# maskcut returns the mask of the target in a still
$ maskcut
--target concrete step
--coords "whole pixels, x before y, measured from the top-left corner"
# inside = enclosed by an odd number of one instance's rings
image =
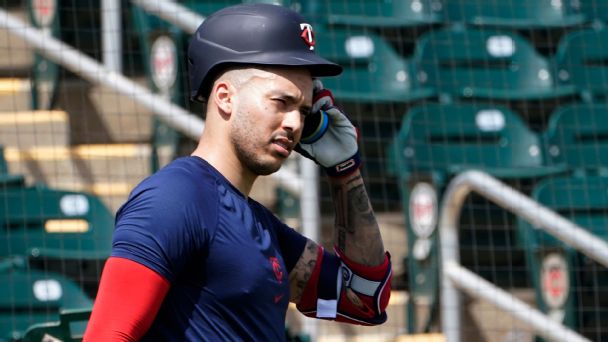
[[[150,174],[150,146],[143,144],[110,144],[106,145],[83,145],[71,147],[61,146],[50,146],[25,148],[7,147],[4,152],[11,173],[24,174],[29,184],[39,182],[55,188],[80,191],[87,191],[98,195],[111,210],[115,211],[126,199],[129,193],[134,186]]]
[[[99,116],[107,128],[112,141],[125,142],[134,142],[149,141],[152,130],[152,121],[153,115],[151,111],[136,101],[128,94],[122,94],[103,86],[93,86],[90,91],[89,96]],[[135,83],[145,86],[147,86],[146,80],[143,78],[139,79],[134,79]]]
[[[25,111],[30,110],[31,104],[30,81],[26,78],[21,78],[10,77],[6,78],[0,78],[0,112],[11,111]]]
[[[463,340],[488,342],[493,341],[507,341],[530,342],[534,342],[534,334],[532,329],[506,312],[497,308],[491,303],[484,300],[468,299],[467,307],[463,322]],[[534,293],[534,289],[515,289],[509,291],[514,297],[523,301],[532,307],[536,307]]]
[[[0,52],[0,74],[14,76],[18,74],[23,74],[25,71],[30,69],[33,63],[34,50],[21,39],[4,28],[0,28]],[[19,6],[8,9],[9,14],[14,15],[25,22],[29,22],[27,14],[25,10],[25,6]]]
[[[372,327],[347,324],[321,320],[318,324],[319,342],[357,341],[393,341],[399,336],[405,334],[406,312],[406,305],[408,298],[407,293],[403,291],[393,291],[391,294],[391,299],[387,308],[387,313],[388,319],[384,324]]]
[[[57,146],[67,146],[69,143],[69,119],[67,113],[60,111],[11,111],[9,112],[0,112],[0,144],[6,147],[25,148],[32,148],[38,146],[44,146],[48,147]]]
[[[59,86],[59,93],[57,107],[62,109],[69,113],[71,126],[71,141],[75,144],[133,143],[149,142],[151,136],[153,116],[149,110],[137,102],[128,94],[122,94],[103,86],[92,85],[83,80],[77,79],[62,80]],[[139,83],[145,83],[145,80],[135,80]]]

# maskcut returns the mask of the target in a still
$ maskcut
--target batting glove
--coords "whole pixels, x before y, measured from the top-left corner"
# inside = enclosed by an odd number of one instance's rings
[[[358,169],[361,164],[358,143],[358,132],[356,128],[346,115],[334,105],[333,95],[329,90],[325,89],[319,80],[315,80],[312,113],[306,117],[301,140],[294,150],[321,165],[329,176],[336,177],[346,176]]]

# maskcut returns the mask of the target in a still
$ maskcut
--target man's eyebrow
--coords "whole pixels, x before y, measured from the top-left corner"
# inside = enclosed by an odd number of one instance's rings
[[[281,92],[277,92],[272,95],[283,99],[291,103],[296,103],[299,101],[297,97],[292,95],[288,93]],[[310,112],[312,109],[312,107],[308,105],[304,104],[305,105],[300,106],[300,110]]]
[[[312,107],[307,105],[303,105],[299,107],[301,108],[300,109],[301,113],[306,114],[310,114],[312,110]]]

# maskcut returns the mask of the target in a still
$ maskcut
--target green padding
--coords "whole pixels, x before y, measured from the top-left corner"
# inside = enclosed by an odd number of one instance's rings
[[[401,57],[382,37],[362,30],[316,27],[317,44],[315,48],[318,54],[330,60],[343,66],[344,70],[340,76],[324,78],[323,82],[325,87],[331,90],[338,99],[353,101],[379,101],[402,102],[431,97],[434,93],[433,89],[420,87],[416,79],[412,63]]]
[[[532,27],[537,28],[566,27],[580,24],[585,21],[585,16],[579,13],[578,9],[575,8],[570,1],[562,1],[559,6],[555,6],[555,0],[535,0],[522,2],[504,1],[472,0],[466,0],[462,1],[444,1],[446,22],[465,22],[470,24],[509,27],[512,28],[528,28]]]
[[[440,92],[454,97],[514,100],[526,100],[555,98],[575,94],[574,88],[569,86],[556,86],[551,66],[545,58],[536,52],[532,45],[522,37],[513,32],[493,30],[469,29],[454,29],[435,30],[424,35],[419,39],[414,58],[420,81],[424,86],[436,88]]]
[[[551,117],[546,134],[548,155],[551,163],[577,169],[594,170],[604,174],[608,172],[608,103],[600,104],[575,104],[558,109]]]
[[[24,333],[31,325],[58,320],[60,309],[79,308],[91,308],[93,303],[80,289],[76,284],[57,274],[26,269],[22,270],[14,269],[0,273],[0,338],[20,340]]]
[[[341,25],[371,27],[405,27],[426,24],[433,24],[441,21],[441,8],[435,0],[354,0],[349,1],[339,0],[313,0],[302,2],[302,11],[305,17],[314,21],[314,22],[332,25]]]
[[[504,107],[479,103],[474,104],[430,104],[414,107],[405,116],[400,130],[388,150],[388,168],[402,177],[406,178],[415,173],[436,174],[436,181],[443,177],[453,175],[472,168],[481,170],[502,178],[529,178],[542,176],[562,171],[562,167],[546,167],[543,162],[542,148],[539,137],[526,126],[517,114]]]
[[[4,257],[28,253],[35,257],[45,257],[83,259],[104,259],[108,257],[110,252],[113,227],[113,217],[109,211],[97,197],[83,193],[54,190],[41,186],[24,188],[5,188],[0,190],[0,257]],[[50,220],[69,220],[80,219],[88,222],[88,231],[82,232],[47,232],[44,225]]]
[[[604,29],[596,30],[590,29],[582,31],[576,31],[567,35],[560,41],[556,57],[556,61],[559,72],[559,81],[565,84],[572,83],[579,89],[578,90],[588,94],[593,97],[597,96],[604,97],[608,97],[608,43],[608,30]]]

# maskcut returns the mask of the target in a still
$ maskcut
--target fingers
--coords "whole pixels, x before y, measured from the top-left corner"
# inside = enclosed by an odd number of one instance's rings
[[[333,94],[328,89],[322,89],[314,94],[313,101],[312,112],[315,113],[322,109],[326,109],[334,105],[334,101]]]
[[[324,89],[323,85],[320,79],[316,78],[313,78],[313,93],[315,93],[323,89]]]
[[[315,113],[321,109],[325,109],[329,107],[334,105],[334,98],[332,93],[330,90],[323,88],[323,84],[319,79],[315,78],[313,81],[313,103],[312,112]]]
[[[347,117],[341,110],[334,106],[332,106],[324,110],[326,111],[331,123],[332,124],[339,127],[344,126],[353,126],[349,119]]]

